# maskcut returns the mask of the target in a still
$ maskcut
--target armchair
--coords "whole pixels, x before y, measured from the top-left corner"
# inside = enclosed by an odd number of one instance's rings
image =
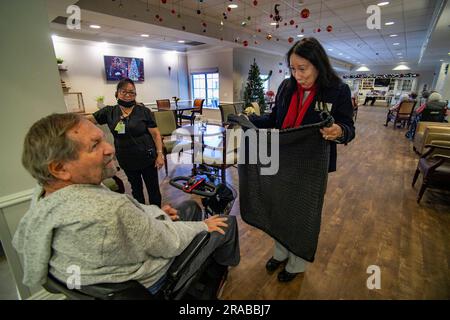
[[[449,188],[450,186],[450,141],[443,141],[435,140],[432,144],[428,144],[425,146],[431,148],[420,157],[413,179],[412,184],[413,188],[421,171],[423,175],[422,183],[417,198],[417,203],[419,203],[424,193],[428,187]]]
[[[401,102],[398,108],[393,109],[388,111],[388,112],[385,124],[386,128],[389,122],[393,122],[393,128],[395,129],[397,123],[401,123],[402,127],[404,127],[406,123],[409,126],[414,108],[416,104],[416,101],[406,101],[406,100]]]
[[[419,154],[422,154],[424,150],[424,146],[431,143],[431,141],[436,140],[446,140],[450,141],[450,123],[445,123],[427,122],[419,121],[414,138],[413,145],[413,150]]]
[[[203,105],[205,100],[206,99],[195,99],[193,105],[194,108],[189,115],[181,115],[181,119],[185,119],[190,120],[191,125],[195,124],[194,123],[194,119],[197,113],[198,114],[202,115],[202,113]]]

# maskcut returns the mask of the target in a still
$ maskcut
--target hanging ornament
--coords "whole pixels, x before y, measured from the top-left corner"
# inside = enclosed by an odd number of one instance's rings
[[[186,29],[186,27],[184,26],[182,26],[182,30],[185,31]]]
[[[266,38],[267,40],[271,40],[272,39],[272,35],[271,34],[267,34]]]
[[[163,22],[163,18],[160,18],[159,21],[162,22]]]
[[[293,37],[289,37],[288,40],[289,43],[291,43],[295,40],[294,39]]]
[[[254,0],[253,3],[254,6],[257,6],[258,2],[257,0]]]
[[[247,22],[246,21],[242,21],[241,24],[241,26],[245,27],[247,24]]]
[[[320,33],[321,32],[321,28],[318,28],[317,31],[318,32]]]
[[[203,29],[203,32],[206,33],[206,29]]]
[[[284,26],[287,26],[287,22],[286,23],[285,21]]]
[[[167,0],[161,0],[162,3],[165,4],[167,3]]]
[[[272,19],[273,18],[273,14],[270,14],[270,18]]]
[[[157,13],[155,16],[156,19],[159,19],[160,17]]]
[[[202,26],[206,28],[207,26],[208,25],[204,22],[202,22]]]
[[[279,69],[279,73],[282,73],[282,71],[283,70]]]
[[[304,28],[303,29],[302,27],[301,32],[304,33]]]
[[[175,14],[176,13],[174,9],[172,9],[171,12],[173,14]]]
[[[201,14],[201,10],[199,9],[196,11],[199,16]]]
[[[259,32],[261,32],[261,29],[259,28],[256,30]]]
[[[177,18],[181,18],[181,14],[177,14]]]
[[[227,11],[230,12],[231,12],[231,8],[229,7],[227,7]]]
[[[282,18],[278,9],[278,8],[280,5],[281,4],[276,4],[274,7],[275,16],[274,14],[273,19],[277,24],[276,27],[277,28],[279,27],[279,23],[282,22],[283,18]]]
[[[249,41],[245,40],[243,42],[244,47],[247,47],[248,46],[248,42]]]
[[[279,38],[276,38],[276,41],[279,41]]]
[[[221,36],[220,40],[223,41],[223,38]]]
[[[295,28],[298,28],[298,25],[296,25]]]
[[[258,45],[258,42],[256,41],[253,42],[255,43],[253,44]]]
[[[333,28],[331,25],[328,25],[326,29],[328,33],[329,32],[332,32]]]
[[[309,17],[310,13],[309,9],[306,9],[306,8],[302,10],[301,13],[301,17],[305,19]]]
[[[248,16],[247,19],[249,22],[251,20],[251,16]]]
[[[290,22],[290,25],[294,25],[295,23],[295,21],[294,20],[290,20],[289,24]]]

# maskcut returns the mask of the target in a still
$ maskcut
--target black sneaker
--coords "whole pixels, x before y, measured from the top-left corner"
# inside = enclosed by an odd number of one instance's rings
[[[287,259],[283,260],[284,261],[279,261],[275,259],[273,257],[269,259],[266,264],[266,270],[270,273],[271,273],[278,269],[283,263],[287,261]]]

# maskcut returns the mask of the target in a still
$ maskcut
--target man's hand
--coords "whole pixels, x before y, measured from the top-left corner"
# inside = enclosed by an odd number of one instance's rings
[[[175,221],[179,220],[179,217],[177,213],[177,210],[169,205],[164,205],[161,209],[169,216],[172,221]]]
[[[223,221],[226,221],[228,219],[225,217],[220,217],[219,215],[215,215],[203,221],[207,224],[208,228],[208,232],[212,233],[210,232],[216,231],[222,234],[225,234],[225,231],[220,227],[225,227],[229,226]]]

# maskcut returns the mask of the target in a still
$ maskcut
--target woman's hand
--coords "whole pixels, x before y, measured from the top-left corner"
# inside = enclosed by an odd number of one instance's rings
[[[162,168],[164,165],[164,158],[162,153],[158,153],[157,157],[155,161],[155,167],[158,169]]]
[[[343,135],[343,131],[342,127],[334,123],[331,127],[325,127],[321,129],[320,130],[321,134],[322,134],[324,139],[326,140],[330,140],[332,141],[342,137]]]

